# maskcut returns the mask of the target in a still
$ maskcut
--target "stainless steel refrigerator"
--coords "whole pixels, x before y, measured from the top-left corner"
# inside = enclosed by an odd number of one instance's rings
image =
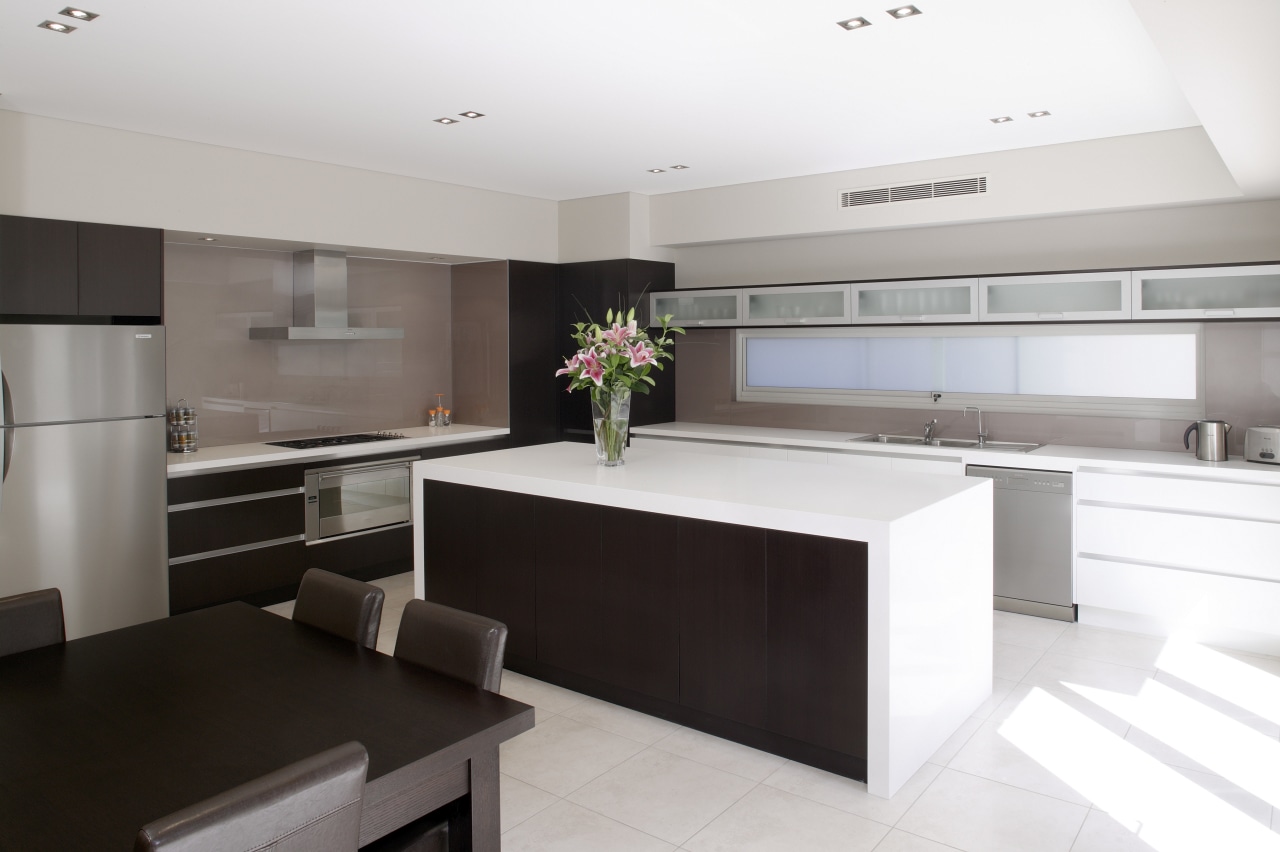
[[[164,329],[159,326],[41,325],[0,325],[0,385],[3,416],[0,423],[0,596],[57,586],[62,592],[68,639],[168,616],[167,572]]]

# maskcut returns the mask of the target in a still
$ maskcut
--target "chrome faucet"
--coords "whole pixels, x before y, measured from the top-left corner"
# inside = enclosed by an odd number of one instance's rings
[[[962,417],[967,417],[968,410],[972,410],[977,413],[978,423],[978,446],[983,447],[987,440],[987,434],[983,427],[982,420],[982,414],[980,408],[973,406],[965,406],[962,413]]]
[[[934,433],[938,420],[935,418],[925,423],[924,428],[924,439],[925,443],[931,443],[933,440]]]

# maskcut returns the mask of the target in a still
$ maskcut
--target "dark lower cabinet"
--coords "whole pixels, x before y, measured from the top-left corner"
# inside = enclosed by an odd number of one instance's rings
[[[866,780],[867,564],[865,544],[429,481],[425,483],[427,599],[498,618],[508,624],[508,668],[861,780]]]
[[[680,517],[675,548],[679,574],[680,621],[681,703],[692,708],[761,729],[766,726],[767,664],[767,535],[765,530]]]

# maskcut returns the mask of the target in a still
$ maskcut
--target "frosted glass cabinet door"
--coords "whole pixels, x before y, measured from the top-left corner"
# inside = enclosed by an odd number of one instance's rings
[[[1133,271],[1133,317],[1147,319],[1270,317],[1280,316],[1280,265],[1251,266]]]
[[[1065,320],[1083,321],[1126,320],[1131,318],[1131,274],[1127,271],[1098,273],[1076,273],[980,278],[980,318],[984,321],[1010,321],[1023,322]]]
[[[687,327],[737,326],[741,324],[741,291],[737,289],[724,290],[676,291],[650,293],[651,325],[655,324],[658,317],[672,315],[671,325]]]
[[[825,284],[827,285],[795,286],[773,288],[749,288],[742,290],[743,307],[745,315],[743,325],[779,325],[802,324],[823,325],[846,324],[851,320],[849,284]]]
[[[855,324],[972,322],[978,319],[977,279],[951,279],[945,280],[850,284]]]

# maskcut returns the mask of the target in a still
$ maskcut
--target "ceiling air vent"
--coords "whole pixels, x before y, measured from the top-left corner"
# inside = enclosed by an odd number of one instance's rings
[[[983,193],[987,192],[987,176],[973,176],[918,183],[878,187],[846,191],[840,193],[840,207],[845,208],[922,199],[948,197]]]

